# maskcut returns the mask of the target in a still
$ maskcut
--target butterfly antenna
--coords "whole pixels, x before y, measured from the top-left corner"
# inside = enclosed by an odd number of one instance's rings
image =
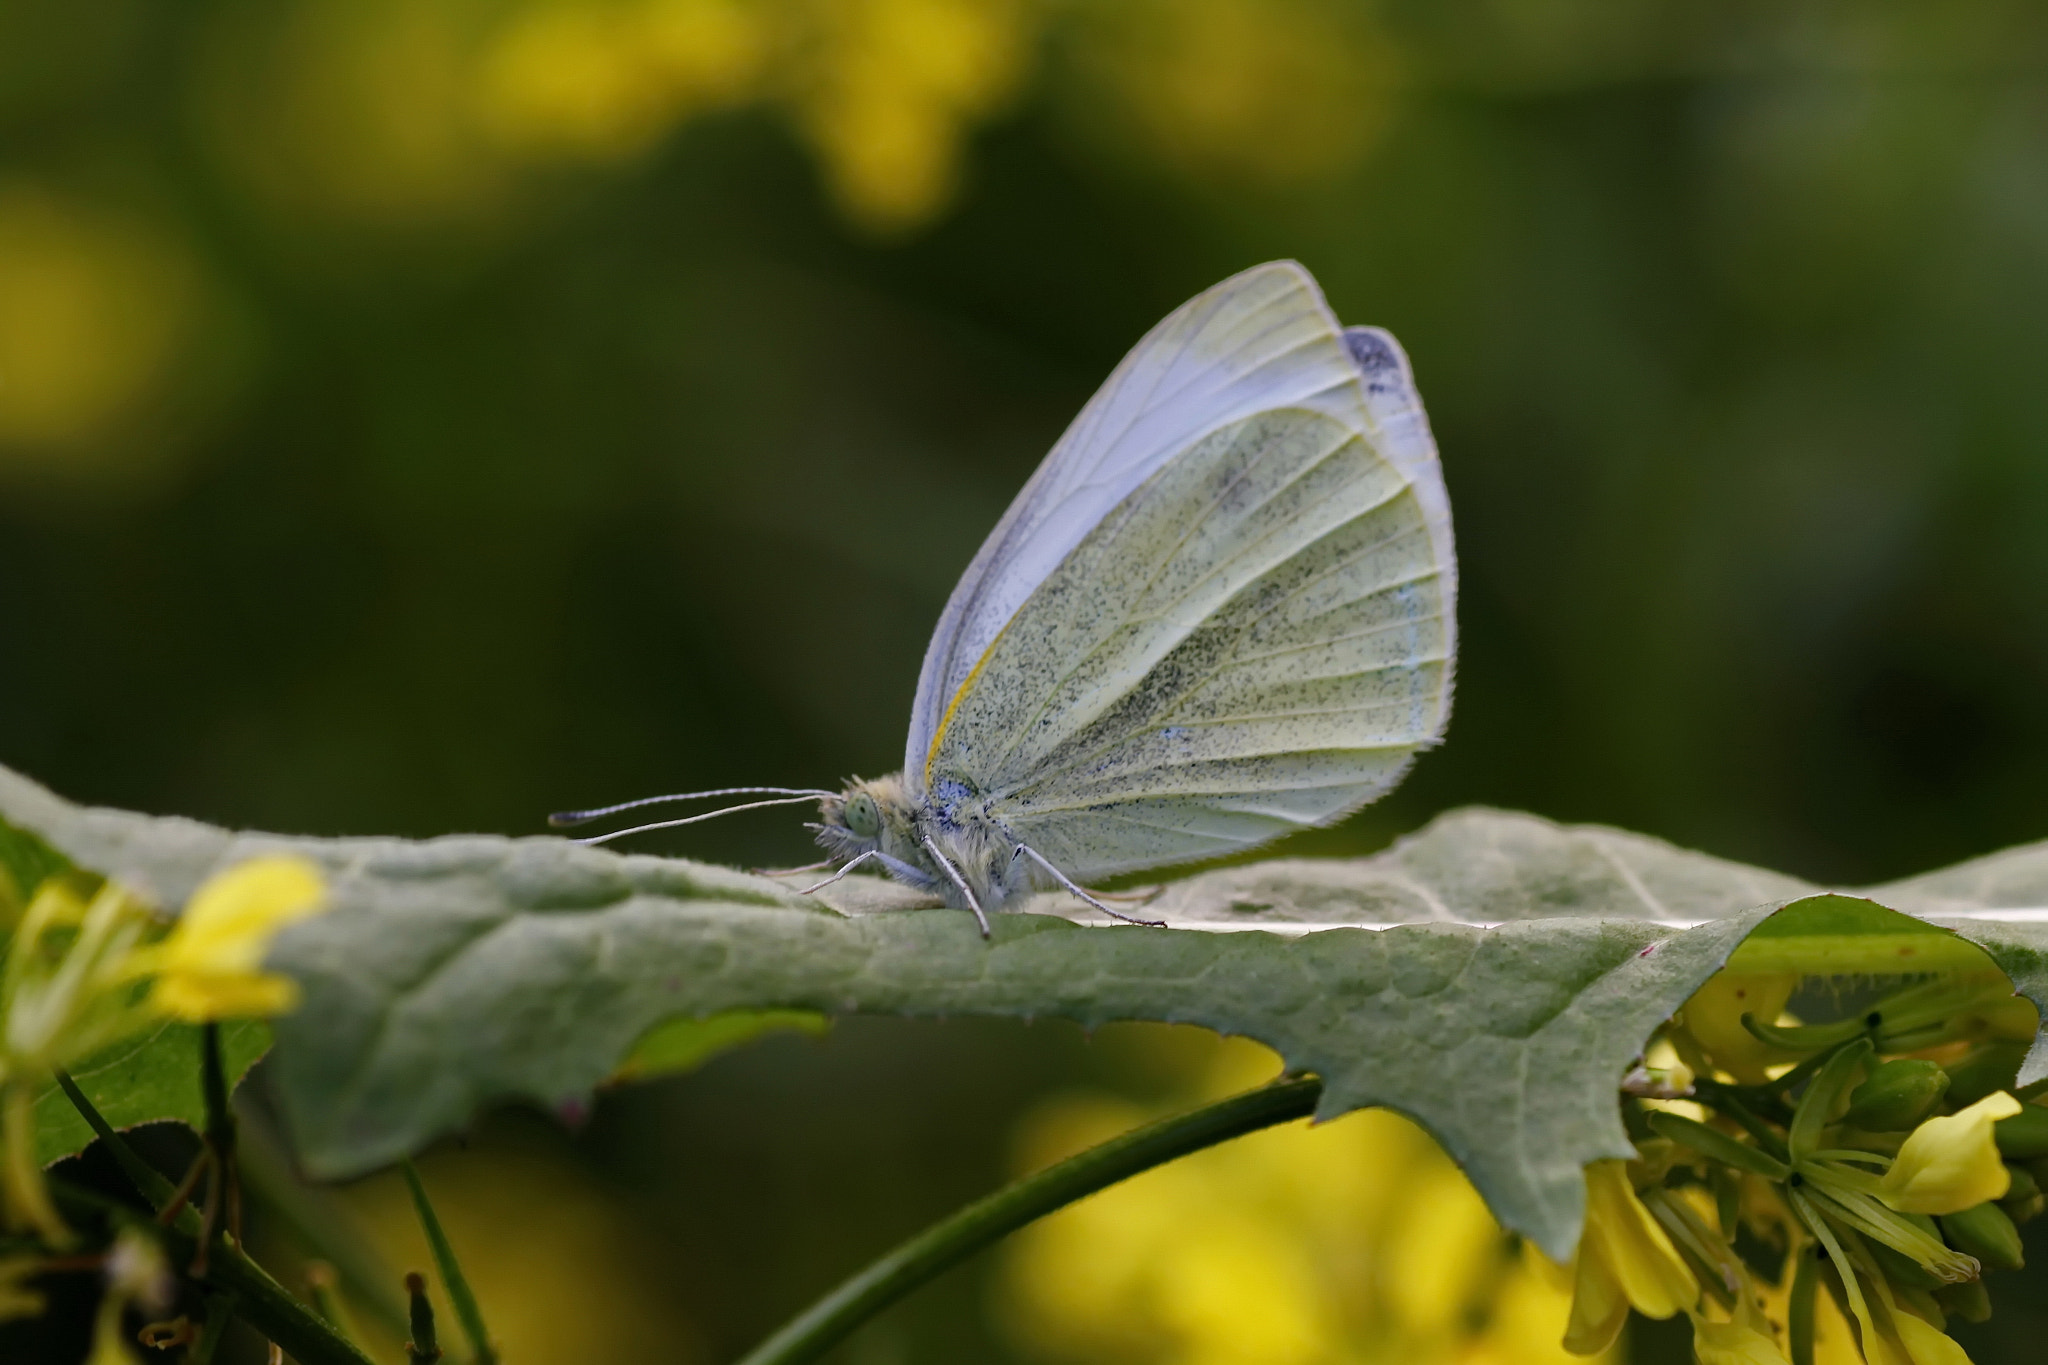
[[[622,812],[659,804],[735,795],[777,795],[797,799],[814,799],[838,794],[826,790],[760,786],[726,788],[649,797],[598,808],[553,813],[548,818],[548,824],[555,828],[571,827]],[[748,809],[744,806],[731,809]]]
[[[575,843],[587,846],[599,845],[630,835],[693,824],[738,812],[773,806],[792,804],[816,799],[819,793],[803,793],[727,807],[687,817],[645,824],[603,834],[576,839]]]

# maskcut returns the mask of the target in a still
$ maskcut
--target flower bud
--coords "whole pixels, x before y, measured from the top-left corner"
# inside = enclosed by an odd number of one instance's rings
[[[1866,1240],[1865,1246],[1887,1279],[1896,1286],[1930,1291],[1938,1288],[1945,1282],[1910,1257],[1893,1248],[1882,1240],[1873,1237]]]
[[[2048,1108],[2028,1103],[2015,1114],[1998,1122],[1995,1131],[1998,1148],[2008,1159],[2023,1160],[2048,1157]]]
[[[2018,1070],[2028,1050],[2028,1044],[2009,1041],[1995,1041],[1979,1046],[1948,1067],[1950,1083],[1947,1099],[1952,1103],[1966,1106],[1995,1093],[2012,1089],[2015,1085]]]
[[[1949,1076],[1936,1062],[1902,1059],[1880,1063],[1850,1095],[1850,1108],[1843,1117],[1843,1122],[1868,1131],[1884,1133],[1912,1129],[1926,1117],[1950,1086]]]
[[[2046,1204],[2036,1175],[2028,1166],[2008,1163],[2011,1184],[2005,1197],[1999,1204],[2017,1225],[2022,1225],[2039,1215]]]
[[[2011,1178],[1997,1151],[1993,1136],[1994,1122],[2020,1112],[2021,1105],[2008,1093],[1989,1096],[1954,1115],[1926,1120],[1908,1135],[1893,1163],[1877,1185],[1876,1195],[1893,1209],[1906,1213],[1949,1214],[2005,1196]]]
[[[1981,1323],[1990,1319],[1992,1307],[1984,1282],[1980,1279],[1961,1283],[1946,1285],[1934,1292],[1935,1299],[1948,1314],[1970,1323]]]
[[[2022,1242],[2013,1221],[1994,1203],[1986,1202],[1939,1218],[1948,1242],[1957,1249],[1975,1257],[1990,1269],[2016,1270],[2022,1268],[2024,1261]]]
[[[2014,1199],[2010,1198],[2000,1201],[1999,1205],[2016,1225],[2023,1225],[2033,1220],[2048,1206],[2048,1202],[2039,1191],[2023,1199]]]

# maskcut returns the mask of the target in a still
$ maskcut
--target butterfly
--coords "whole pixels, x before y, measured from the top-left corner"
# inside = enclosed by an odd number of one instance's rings
[[[834,872],[811,891],[868,865],[973,915],[986,938],[989,912],[1056,886],[1125,921],[1083,884],[1120,873],[1217,857],[1339,819],[1388,791],[1445,731],[1455,652],[1456,565],[1448,498],[1430,428],[1403,351],[1385,330],[1340,325],[1305,268],[1283,260],[1238,273],[1181,306],[1141,339],[1075,419],[1009,507],[953,590],[924,656],[901,772],[831,790],[738,787],[694,795],[779,793],[778,801],[819,799],[816,838]],[[557,816],[563,823],[649,803]]]

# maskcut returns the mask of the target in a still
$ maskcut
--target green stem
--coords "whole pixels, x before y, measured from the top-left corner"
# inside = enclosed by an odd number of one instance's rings
[[[205,1303],[205,1316],[197,1338],[188,1351],[183,1365],[212,1365],[228,1327],[232,1322],[234,1305],[232,1296],[224,1293],[215,1293],[207,1296]]]
[[[54,1074],[57,1083],[115,1160],[136,1190],[154,1210],[160,1211],[168,1205],[176,1193],[172,1182],[142,1159],[108,1123],[67,1072],[59,1070]]]
[[[250,1192],[260,1200],[266,1215],[276,1220],[311,1256],[333,1265],[358,1306],[365,1309],[394,1336],[402,1338],[408,1329],[407,1305],[399,1274],[363,1236],[350,1214],[325,1190],[309,1186],[296,1173],[278,1135],[257,1109],[238,1116],[240,1172]]]
[[[413,1163],[406,1159],[400,1166],[412,1195],[416,1210],[447,1292],[470,1344],[473,1365],[497,1365],[497,1358],[474,1295]]]
[[[437,1365],[444,1355],[438,1344],[436,1325],[431,1303],[427,1295],[425,1277],[415,1271],[407,1274],[405,1282],[409,1297],[411,1332],[406,1348],[409,1365]]]
[[[231,1240],[216,1233],[202,1283],[233,1295],[238,1315],[302,1365],[373,1365],[354,1345],[280,1285]],[[169,1181],[140,1158],[68,1076],[59,1073],[59,1082],[78,1111],[153,1208],[163,1208],[173,1192]],[[168,1250],[175,1256],[188,1259],[198,1251],[199,1216],[188,1207],[173,1220],[173,1227],[159,1229]],[[74,1187],[59,1187],[65,1197],[116,1217],[133,1217],[132,1210],[117,1202]]]
[[[220,1236],[212,1248],[205,1286],[233,1295],[236,1315],[301,1365],[375,1365],[369,1359],[229,1241]],[[133,1208],[89,1190],[53,1179],[50,1184],[63,1202],[116,1219],[134,1220],[138,1215]],[[161,1237],[167,1254],[177,1260],[189,1259],[197,1249],[196,1239],[183,1225],[165,1229],[152,1222],[145,1225]]]
[[[1797,1248],[1793,1253],[1796,1265],[1788,1306],[1788,1333],[1791,1365],[1813,1365],[1815,1338],[1815,1294],[1819,1271],[1818,1261],[1819,1247],[1815,1245]]]
[[[1309,1077],[1284,1080],[1127,1133],[1017,1182],[957,1212],[893,1250],[838,1286],[745,1357],[739,1365],[797,1365],[814,1360],[878,1312],[970,1255],[1036,1219],[1127,1178],[1190,1153],[1254,1131],[1311,1115],[1323,1091],[1322,1081]]]
[[[315,1260],[309,1263],[306,1269],[307,1288],[316,1310],[339,1334],[353,1343],[358,1339],[358,1333],[353,1331],[350,1316],[339,1294],[337,1272],[330,1263]]]

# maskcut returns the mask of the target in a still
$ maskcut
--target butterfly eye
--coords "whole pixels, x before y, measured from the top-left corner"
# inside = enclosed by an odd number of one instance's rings
[[[880,812],[873,798],[864,792],[858,792],[847,799],[844,809],[844,816],[847,827],[856,834],[865,838],[875,838],[881,831]]]

